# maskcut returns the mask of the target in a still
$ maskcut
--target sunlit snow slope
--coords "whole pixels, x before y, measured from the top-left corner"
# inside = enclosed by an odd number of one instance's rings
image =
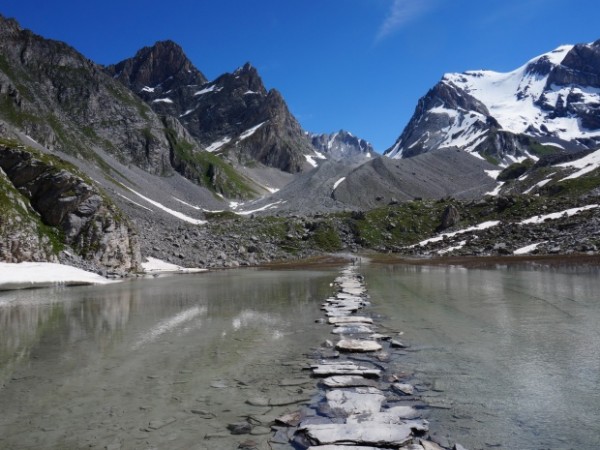
[[[527,157],[536,158],[540,143],[567,150],[600,148],[600,40],[593,43],[563,46],[533,59],[512,72],[504,73],[482,70],[448,74],[420,100],[414,115],[398,140],[385,154],[390,157],[397,158],[408,157],[439,148],[458,147],[478,155],[493,158],[505,164]]]

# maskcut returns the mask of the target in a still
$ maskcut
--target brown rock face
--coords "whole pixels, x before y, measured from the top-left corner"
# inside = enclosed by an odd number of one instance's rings
[[[113,270],[129,271],[138,269],[141,257],[136,235],[129,223],[120,213],[112,203],[108,200],[89,182],[71,172],[66,164],[61,165],[61,161],[55,158],[42,157],[22,148],[0,145],[0,167],[5,173],[7,178],[12,184],[29,202],[34,211],[40,216],[44,224],[59,229],[64,237],[64,242],[75,250],[85,259],[101,267]],[[16,259],[27,260],[28,253],[36,253],[31,251],[17,255]]]

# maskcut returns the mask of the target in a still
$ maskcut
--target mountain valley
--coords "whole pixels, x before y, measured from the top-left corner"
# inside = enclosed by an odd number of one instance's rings
[[[66,44],[44,38],[20,27],[16,21],[0,17],[0,254],[3,261],[58,261],[107,274],[124,274],[139,271],[144,258],[152,257],[189,267],[237,267],[304,258],[332,252],[381,252],[421,258],[445,255],[578,254],[599,254],[600,242],[600,42],[562,47],[532,60],[513,72],[470,71],[463,74],[448,74],[419,101],[414,115],[394,145],[380,156],[370,143],[344,130],[325,135],[304,131],[278,90],[266,88],[257,69],[248,63],[211,81],[187,58],[181,46],[171,41],[160,41],[137,52],[133,57],[109,66],[98,65]]]

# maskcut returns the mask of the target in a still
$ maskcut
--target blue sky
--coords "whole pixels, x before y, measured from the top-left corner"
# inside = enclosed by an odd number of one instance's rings
[[[211,80],[250,61],[258,69],[267,87],[281,91],[291,110],[306,130],[317,132],[332,132],[343,128],[373,143],[379,152],[392,145],[410,119],[418,101],[445,73],[475,69],[512,70],[531,58],[563,44],[600,40],[600,3],[596,0],[200,0],[143,1],[4,0],[0,6],[0,14],[18,19],[22,26],[46,37],[65,41],[96,62],[110,64],[131,56],[140,48],[158,40],[171,39],[179,43],[196,66]]]

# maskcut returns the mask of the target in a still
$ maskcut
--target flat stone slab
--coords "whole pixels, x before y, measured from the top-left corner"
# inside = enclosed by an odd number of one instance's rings
[[[393,383],[391,387],[391,388],[394,392],[399,393],[403,395],[413,395],[414,393],[414,386],[404,383]]]
[[[326,397],[328,405],[335,414],[347,417],[348,416],[358,414],[373,414],[380,411],[382,405],[385,400],[385,395],[378,389],[370,387],[358,388],[354,390],[344,390],[338,389],[327,392]]]
[[[375,341],[364,340],[350,339],[341,339],[336,345],[336,349],[342,351],[365,352],[371,352],[378,351],[382,349],[381,345]]]
[[[377,382],[371,379],[367,379],[361,376],[351,376],[332,376],[325,379],[322,382],[324,385],[330,388],[355,387],[377,387]]]
[[[365,427],[357,427],[356,424],[316,424],[314,425],[308,425],[302,428],[310,440],[320,445],[329,444],[365,445],[379,447],[398,447],[410,442],[412,438],[412,431],[409,425],[376,425]]]
[[[349,323],[342,326],[335,327],[332,331],[333,334],[372,334],[373,330],[369,327],[363,324]]]
[[[346,419],[346,424],[354,424],[358,426],[362,425],[369,426],[374,423],[377,424],[389,424],[406,425],[410,426],[413,431],[421,432],[425,432],[429,431],[429,421],[421,419],[414,420],[404,419],[386,411],[381,411],[369,414],[359,414],[351,416]]]
[[[369,317],[361,316],[352,316],[348,317],[332,317],[328,319],[329,324],[335,325],[339,325],[349,323],[358,323],[373,324],[373,319]]]
[[[324,376],[343,375],[358,375],[366,377],[378,377],[382,374],[380,369],[376,369],[366,366],[359,365],[352,362],[341,362],[339,363],[324,363],[311,366],[314,375]]]
[[[351,446],[351,447],[344,445],[322,445],[318,446],[311,446],[306,450],[380,450],[382,449],[377,447],[355,446]]]
[[[434,442],[423,439],[419,440],[420,445],[422,446],[424,450],[444,450],[443,448]]]

